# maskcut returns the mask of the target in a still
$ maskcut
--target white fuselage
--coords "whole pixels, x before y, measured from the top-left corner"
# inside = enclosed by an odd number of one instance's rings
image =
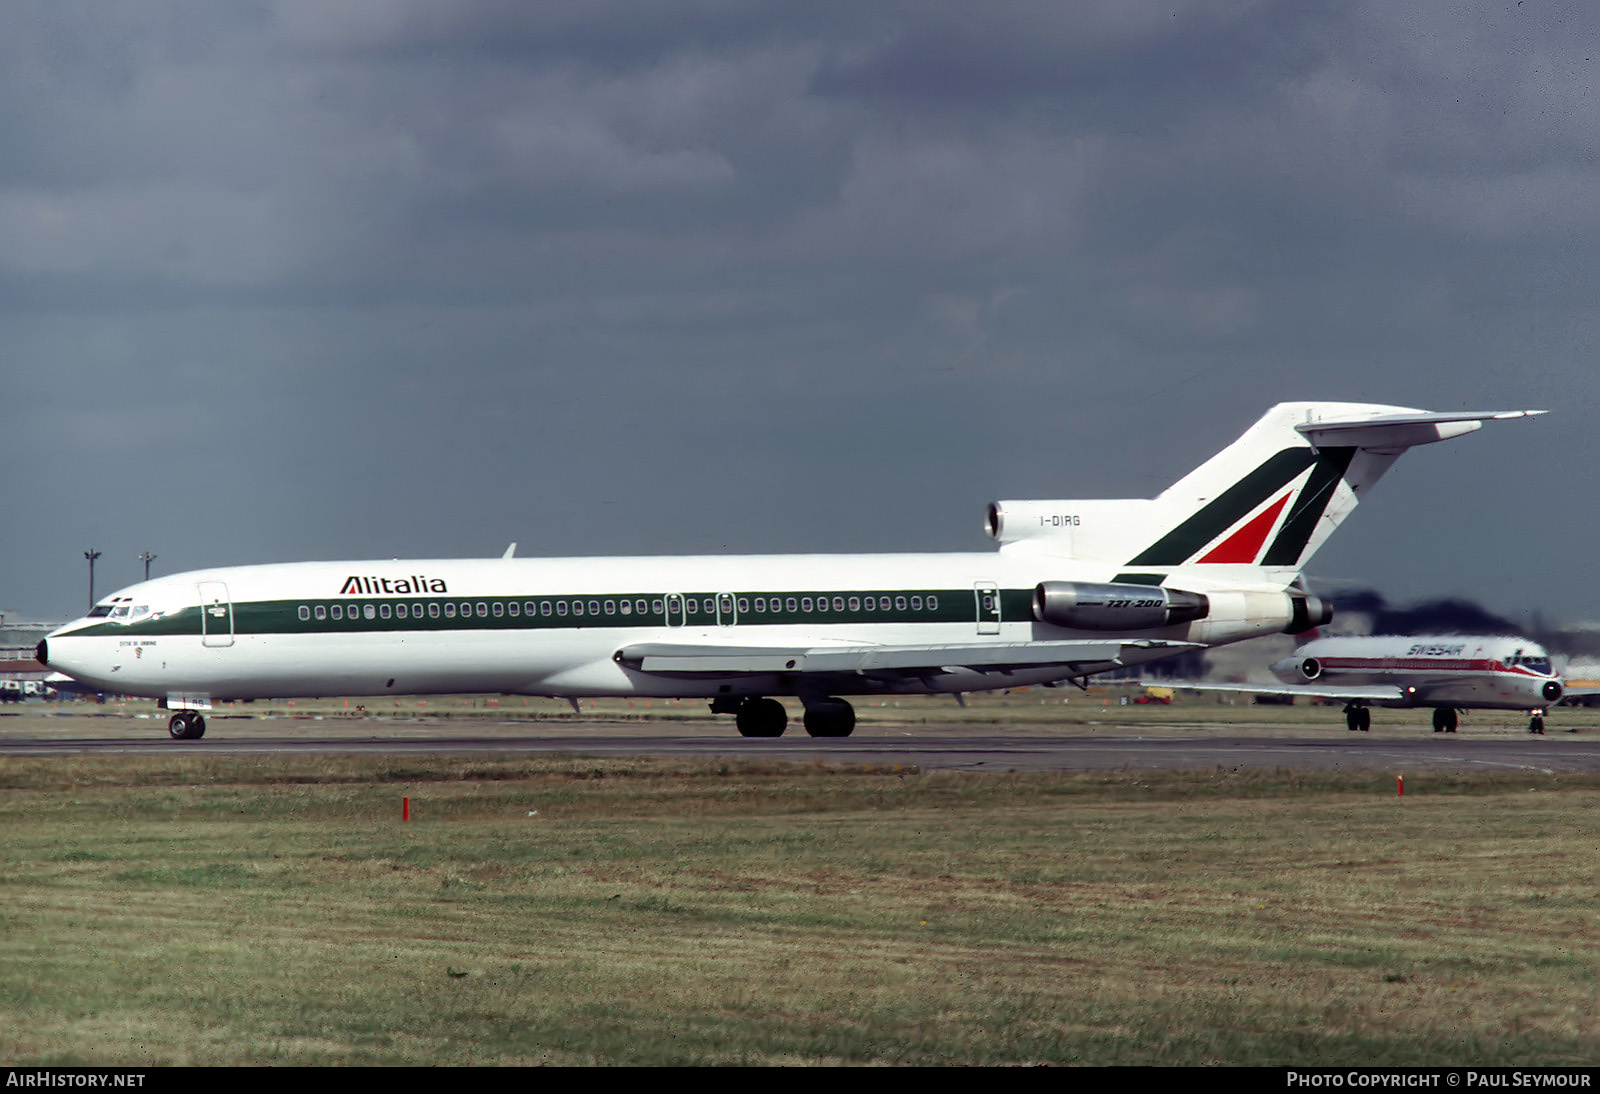
[[[47,639],[49,665],[106,691],[185,701],[233,698],[482,692],[563,696],[691,696],[901,692],[959,692],[1060,679],[1280,630],[1291,616],[1282,588],[1214,589],[1205,574],[1193,574],[1185,587],[1212,594],[1208,618],[1116,637],[1166,640],[1179,645],[1135,649],[1092,665],[988,670],[954,664],[916,675],[840,674],[820,679],[788,679],[784,673],[652,674],[617,660],[620,649],[649,643],[759,650],[952,645],[964,649],[1073,638],[1077,632],[1035,620],[1029,608],[1035,585],[1049,579],[1109,581],[1115,569],[1026,552],[1000,553],[383,561],[300,563],[195,571],[131,586],[102,601],[97,613],[63,627]]]
[[[1393,685],[1400,690],[1399,699],[1371,701],[1379,705],[1506,709],[1544,709],[1561,698],[1563,685],[1543,648],[1529,640],[1510,636],[1340,636],[1317,639],[1300,647],[1294,655],[1272,664],[1272,672],[1287,684],[1304,685],[1311,691],[1317,686]]]

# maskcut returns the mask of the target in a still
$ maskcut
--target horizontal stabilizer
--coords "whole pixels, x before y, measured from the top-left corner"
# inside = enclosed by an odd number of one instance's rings
[[[1488,412],[1425,412],[1379,415],[1361,418],[1333,419],[1301,423],[1294,426],[1314,447],[1344,446],[1385,451],[1395,451],[1457,437],[1480,429],[1483,422],[1532,417],[1547,413],[1541,409]]]

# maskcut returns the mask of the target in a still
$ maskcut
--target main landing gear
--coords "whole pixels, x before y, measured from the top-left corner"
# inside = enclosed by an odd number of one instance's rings
[[[197,740],[203,737],[206,729],[205,721],[201,713],[190,711],[179,711],[172,716],[169,722],[169,735],[176,740]]]
[[[1370,708],[1350,703],[1344,710],[1348,730],[1353,731],[1370,731],[1371,721],[1371,713]]]
[[[788,719],[787,710],[776,699],[761,697],[747,697],[734,704],[713,700],[712,709],[714,713],[734,713],[738,730],[744,737],[779,737],[785,732]],[[855,711],[849,702],[836,697],[805,699],[804,727],[812,737],[846,737],[852,734],[856,721]]]
[[[1458,721],[1458,714],[1454,708],[1435,708],[1433,712],[1433,730],[1437,733],[1457,733]]]

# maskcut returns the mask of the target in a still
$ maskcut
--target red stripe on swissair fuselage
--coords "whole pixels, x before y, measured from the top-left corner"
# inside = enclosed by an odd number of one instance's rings
[[[1244,525],[1200,559],[1198,563],[1253,563],[1261,551],[1266,539],[1276,524],[1279,515],[1294,491],[1292,490],[1283,495],[1278,501]]]

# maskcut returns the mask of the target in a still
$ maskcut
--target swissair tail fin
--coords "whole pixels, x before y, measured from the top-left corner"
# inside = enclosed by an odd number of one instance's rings
[[[1242,566],[1279,572],[1272,576],[1287,583],[1403,452],[1412,447],[1453,438],[1479,429],[1485,421],[1535,416],[1544,411],[1432,413],[1410,408],[1364,403],[1300,402],[1276,405],[1234,442],[1151,500],[999,502],[990,507],[990,533],[1004,544],[1113,565],[1124,571],[1118,579],[1156,583],[1174,568]]]

